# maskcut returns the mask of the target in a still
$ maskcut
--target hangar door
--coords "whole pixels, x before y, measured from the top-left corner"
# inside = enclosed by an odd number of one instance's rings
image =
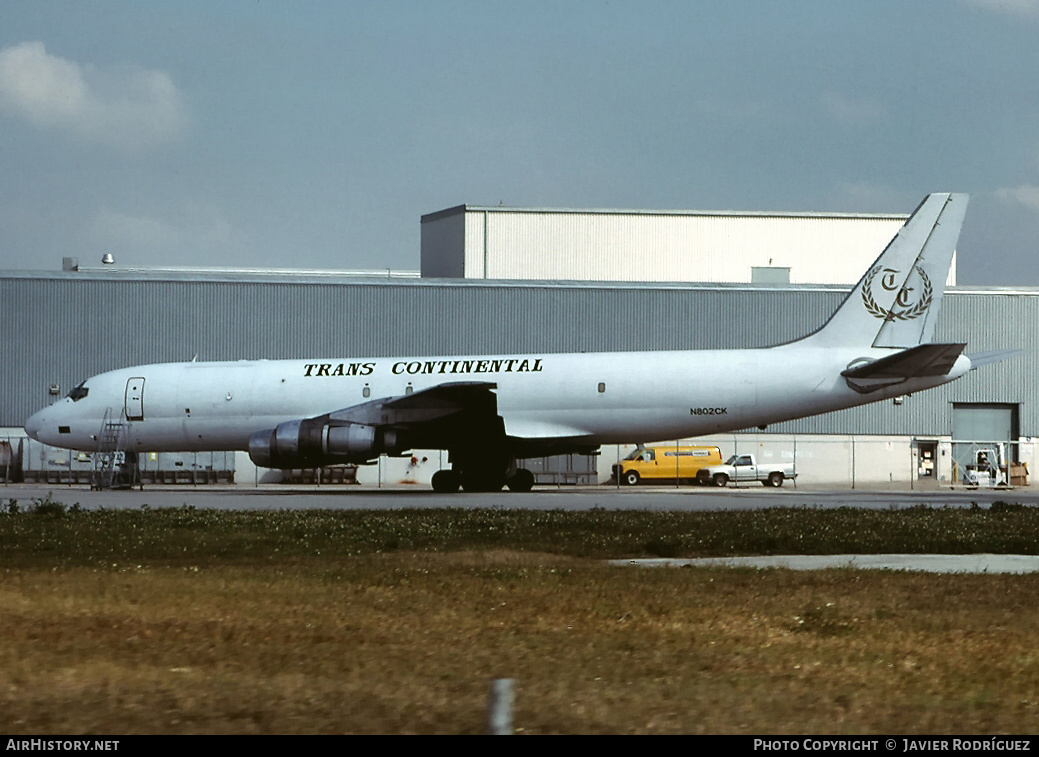
[[[1014,404],[991,404],[953,403],[953,441],[1016,441],[1018,434],[1018,406]]]
[[[1006,443],[1006,457],[1010,460],[1018,460],[1017,442],[1019,434],[1018,404],[974,403],[953,403],[953,455],[955,460],[968,459],[971,455],[971,450],[986,443]]]

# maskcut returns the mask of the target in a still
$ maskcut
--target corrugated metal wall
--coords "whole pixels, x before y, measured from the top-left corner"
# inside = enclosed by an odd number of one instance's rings
[[[905,216],[803,215],[627,211],[577,211],[460,207],[422,217],[422,276],[430,275],[513,280],[659,281],[678,282],[750,282],[752,267],[789,267],[791,284],[853,284],[899,230]],[[464,240],[459,238],[460,221],[464,216]],[[948,284],[955,284],[955,267],[951,269]]]
[[[59,384],[62,397],[81,379],[106,370],[151,362],[256,358],[328,357],[758,347],[794,339],[818,327],[845,297],[844,287],[787,288],[565,283],[508,284],[487,282],[242,276],[165,276],[113,273],[0,274],[0,321],[4,326],[0,396],[0,426],[20,426],[31,413],[52,401],[47,387]],[[886,402],[770,428],[782,432],[934,435],[951,433],[951,402],[1020,403],[1022,435],[1039,435],[1039,352],[1031,351],[1013,360],[976,371],[950,385],[914,396],[898,407]],[[1039,292],[949,291],[935,339],[971,342],[967,352],[1028,346],[1039,315]]]

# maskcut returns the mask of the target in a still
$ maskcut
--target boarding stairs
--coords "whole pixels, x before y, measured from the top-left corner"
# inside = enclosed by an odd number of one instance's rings
[[[137,477],[135,464],[130,471],[126,453],[130,423],[123,419],[121,412],[114,412],[112,408],[107,408],[97,436],[97,444],[93,460],[91,483],[91,489],[109,489],[125,486],[133,486]]]

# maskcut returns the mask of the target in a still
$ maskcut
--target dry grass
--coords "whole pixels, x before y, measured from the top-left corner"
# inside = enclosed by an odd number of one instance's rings
[[[1039,714],[1039,655],[1035,647],[1039,576],[945,576],[837,570],[803,573],[774,570],[613,568],[591,558],[500,549],[272,558],[262,564],[228,557],[49,567],[7,552],[0,595],[0,732],[84,734],[181,733],[481,733],[488,681],[498,676],[516,679],[515,727],[521,733],[990,733],[1029,730]]]

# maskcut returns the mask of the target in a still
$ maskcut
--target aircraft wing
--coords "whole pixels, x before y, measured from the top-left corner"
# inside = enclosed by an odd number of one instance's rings
[[[497,408],[497,385],[492,382],[447,382],[416,392],[373,400],[315,417],[284,422],[274,429],[255,432],[249,439],[250,456],[258,464],[267,467],[299,467],[329,460],[364,462],[383,452],[394,454],[410,449],[460,449],[477,450],[506,443],[519,456],[533,456],[575,451],[590,452],[598,446],[585,441],[586,431],[547,421],[506,425]]]
[[[568,425],[551,421],[528,419],[512,419],[506,421],[506,429],[510,437],[520,438],[533,440],[542,439],[550,440],[555,439],[578,439],[589,436],[589,431]]]
[[[593,441],[587,430],[552,421],[529,419],[520,419],[512,418],[505,421],[506,431],[512,447],[517,457],[522,458],[539,457],[557,454],[597,454],[599,445]]]
[[[460,412],[485,412],[496,413],[496,398],[494,391],[498,386],[491,382],[449,382],[383,402],[383,412],[397,419],[396,421],[383,420],[383,422],[417,422]]]
[[[327,415],[330,421],[386,426],[413,426],[436,421],[460,414],[475,415],[491,418],[497,416],[495,388],[497,384],[490,382],[447,382],[418,392],[375,400],[339,410]]]

